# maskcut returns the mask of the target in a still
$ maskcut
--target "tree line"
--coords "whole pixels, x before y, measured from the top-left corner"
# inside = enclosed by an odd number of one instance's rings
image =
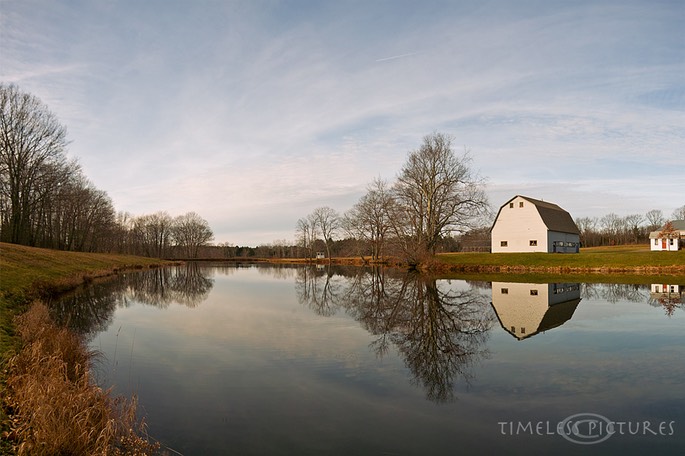
[[[74,251],[127,253],[160,257],[197,257],[199,248],[213,239],[213,234],[207,222],[198,215],[192,212],[174,218],[165,212],[134,217],[126,213],[117,213],[110,197],[87,179],[77,161],[67,157],[67,130],[37,97],[22,91],[15,85],[0,84],[0,241],[31,246]]]
[[[580,231],[581,244],[586,247],[648,243],[650,232],[657,231],[663,228],[668,221],[677,220],[685,220],[685,205],[674,210],[669,219],[665,218],[663,211],[656,209],[651,210],[644,214],[630,214],[622,217],[613,212],[601,217],[580,217],[575,220],[576,224]]]

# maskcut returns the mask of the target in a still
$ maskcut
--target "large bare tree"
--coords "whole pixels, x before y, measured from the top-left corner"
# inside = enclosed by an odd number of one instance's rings
[[[138,217],[134,222],[134,241],[138,250],[136,253],[151,257],[162,258],[168,255],[171,244],[171,239],[173,223],[172,217],[164,210],[159,212]]]
[[[2,239],[14,243],[31,244],[31,216],[40,203],[40,199],[59,182],[55,180],[55,171],[65,164],[66,129],[39,99],[31,94],[20,91],[17,86],[0,84],[0,196],[3,200],[2,235]]]
[[[425,256],[434,254],[437,243],[444,236],[454,231],[462,231],[474,226],[479,217],[487,212],[488,204],[482,179],[475,174],[471,168],[471,161],[468,151],[458,157],[453,150],[451,136],[435,132],[424,137],[423,142],[419,149],[411,152],[397,179],[394,189],[397,209],[392,218],[393,228],[410,263],[420,262]]]
[[[180,247],[186,258],[197,258],[200,247],[205,245],[211,241],[214,237],[213,233],[207,221],[193,211],[174,219],[172,229],[172,237],[177,247]]]

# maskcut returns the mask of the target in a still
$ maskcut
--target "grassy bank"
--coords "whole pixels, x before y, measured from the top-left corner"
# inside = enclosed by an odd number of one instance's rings
[[[114,398],[91,382],[89,371],[92,356],[78,338],[65,329],[56,327],[50,319],[46,308],[37,302],[42,298],[53,293],[67,290],[97,278],[113,274],[120,270],[155,267],[166,264],[160,260],[130,256],[54,251],[0,243],[0,357],[2,362],[1,395],[3,405],[0,417],[3,435],[0,453],[40,454],[145,454],[151,448],[145,439],[139,439],[132,430],[135,402]]]
[[[674,252],[651,252],[648,246],[616,246],[612,247],[592,248],[583,249],[577,254],[515,253],[454,253],[437,255],[435,264],[430,265],[432,269],[448,272],[477,273],[514,273],[559,274],[629,274],[685,276],[685,250]]]
[[[159,266],[164,263],[157,259],[122,255],[67,252],[0,243],[0,356],[3,360],[18,340],[15,336],[12,320],[17,315],[25,310],[30,302],[53,293],[67,290],[98,277],[109,275],[123,269],[135,269]]]

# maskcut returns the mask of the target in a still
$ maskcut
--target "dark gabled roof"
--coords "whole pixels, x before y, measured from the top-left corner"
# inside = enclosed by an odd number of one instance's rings
[[[575,234],[581,234],[571,216],[566,210],[555,204],[520,195],[516,195],[501,206],[495,219],[495,223],[501,210],[517,197],[521,197],[535,206],[543,221],[549,230],[559,232]]]
[[[577,298],[571,300],[555,304],[549,306],[538,326],[534,331],[521,336],[514,333],[507,327],[505,327],[493,303],[490,303],[492,308],[495,312],[501,327],[507,332],[519,340],[526,339],[540,333],[560,326],[571,319],[582,298]]]
[[[678,230],[682,230],[685,231],[685,220],[672,220],[671,223],[674,229]],[[662,229],[664,228],[663,226]]]

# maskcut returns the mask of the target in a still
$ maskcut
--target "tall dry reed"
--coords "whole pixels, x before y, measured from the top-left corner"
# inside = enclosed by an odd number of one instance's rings
[[[67,329],[57,327],[50,318],[47,306],[35,302],[26,313],[19,317],[16,326],[23,342],[23,349],[9,360],[7,379],[3,402],[10,415],[11,430],[6,437],[11,439],[19,455],[133,455],[156,454],[160,445],[150,442],[145,436],[145,424],[136,420],[136,399],[127,400],[111,396],[111,391],[99,388],[90,377],[89,366],[95,353],[88,352],[80,339]]]

